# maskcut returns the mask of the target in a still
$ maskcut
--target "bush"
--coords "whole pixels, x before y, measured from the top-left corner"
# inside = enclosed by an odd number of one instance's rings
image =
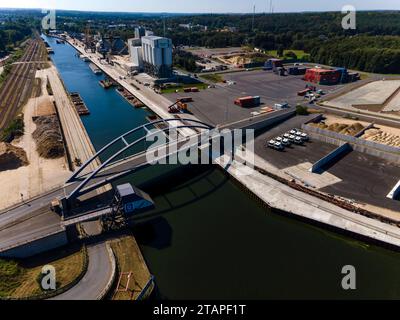
[[[21,276],[23,275],[24,271],[16,262],[12,261],[0,260],[0,297],[5,297],[9,296],[12,292],[14,290],[21,284]]]
[[[9,143],[16,138],[22,136],[24,133],[24,122],[22,117],[17,117],[19,118],[14,119],[11,123],[0,135],[0,141]]]
[[[296,54],[297,53],[292,52],[294,51],[290,51],[285,54],[285,55],[287,58],[296,59],[298,58]]]
[[[307,115],[309,114],[308,107],[300,105],[297,105],[296,107],[296,111],[297,115]]]

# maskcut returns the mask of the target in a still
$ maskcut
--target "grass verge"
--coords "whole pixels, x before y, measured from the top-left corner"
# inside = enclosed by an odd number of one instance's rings
[[[302,50],[292,50],[288,49],[290,50],[284,50],[283,58],[287,58],[289,59],[293,57],[288,56],[288,53],[291,52],[295,53],[295,54],[299,60],[309,60],[309,54]],[[271,51],[267,51],[267,54],[272,56],[274,57],[278,57],[277,52],[277,50],[269,50]]]
[[[170,93],[174,93],[177,91],[175,90],[182,91],[183,91],[184,88],[190,88],[195,87],[199,89],[200,90],[204,90],[208,88],[208,85],[204,83],[199,83],[195,84],[184,84],[169,86],[167,88],[161,89],[161,93],[163,94]]]
[[[61,288],[67,286],[80,276],[84,265],[84,251],[77,247],[73,247],[59,251],[43,254],[25,261],[18,262],[7,260],[0,260],[0,298],[10,297],[14,299],[25,298],[45,293],[41,289],[37,280],[44,265],[51,265],[55,267],[56,275],[57,288]]]
[[[216,83],[220,83],[224,81],[224,79],[222,75],[220,74],[203,74],[205,75],[201,75],[200,77],[206,80]]]
[[[118,277],[122,275],[120,284],[118,289],[113,296],[113,300],[135,300],[147,283],[150,277],[149,271],[139,248],[133,236],[126,236],[122,238],[114,241],[110,243],[117,261],[119,273]],[[121,273],[131,273],[130,279],[128,284],[128,276]],[[128,286],[126,291],[124,289]]]

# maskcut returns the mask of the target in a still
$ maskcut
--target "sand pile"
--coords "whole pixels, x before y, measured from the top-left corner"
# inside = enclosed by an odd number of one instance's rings
[[[236,65],[250,63],[251,61],[251,59],[250,58],[243,55],[241,56],[227,57],[226,61],[227,60],[230,63]]]
[[[323,129],[331,131],[342,134],[353,136],[360,132],[360,131],[364,129],[363,125],[357,122],[350,125],[349,124],[337,123],[333,123],[329,125],[327,125],[324,123],[310,124],[317,127]]]
[[[16,169],[22,166],[27,166],[29,163],[25,151],[21,148],[16,147],[8,143],[2,142],[0,144],[0,171],[11,170]]]
[[[37,128],[32,135],[36,142],[37,146],[37,150],[40,156],[47,159],[53,159],[58,158],[64,156],[65,152],[60,127],[58,120],[56,116],[40,116],[34,120]]]

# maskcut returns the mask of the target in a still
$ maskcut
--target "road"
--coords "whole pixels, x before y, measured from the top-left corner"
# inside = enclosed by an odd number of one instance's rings
[[[105,242],[94,245],[88,246],[88,259],[89,259],[87,272],[81,280],[76,285],[66,292],[49,300],[98,300],[100,295],[103,293],[109,282],[113,274],[113,267]]]
[[[173,118],[173,116],[168,112],[168,108],[171,104],[171,101],[142,84],[136,83],[134,85],[141,90],[137,90],[132,84],[132,80],[123,79],[127,73],[108,64],[104,64],[100,62],[101,55],[97,53],[89,53],[85,52],[83,44],[69,38],[66,41],[82,54],[86,55],[90,60],[106,74],[113,79],[120,85],[126,89],[155,113],[164,119]],[[184,114],[184,118],[189,118],[198,119],[189,114]],[[190,135],[192,130],[186,130],[186,134]]]
[[[72,162],[78,159],[83,162],[91,158],[93,154],[95,154],[94,148],[76,110],[67,94],[56,69],[53,65],[51,67],[43,71],[48,78],[52,89],[60,120],[64,134],[65,140]],[[98,165],[99,163],[95,161],[94,165]],[[90,169],[94,169],[93,165]]]

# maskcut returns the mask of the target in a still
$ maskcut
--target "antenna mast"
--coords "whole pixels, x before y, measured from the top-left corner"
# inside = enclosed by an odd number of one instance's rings
[[[253,12],[252,25],[252,31],[254,32],[255,17],[255,11],[256,7],[254,4],[253,8]]]

